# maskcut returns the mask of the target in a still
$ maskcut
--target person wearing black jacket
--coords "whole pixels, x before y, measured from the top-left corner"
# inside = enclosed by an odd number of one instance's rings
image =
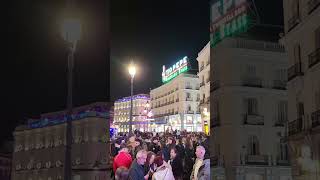
[[[182,180],[183,176],[183,170],[182,159],[180,157],[176,148],[171,148],[170,153],[170,159],[169,164],[171,165],[173,173],[175,180]]]

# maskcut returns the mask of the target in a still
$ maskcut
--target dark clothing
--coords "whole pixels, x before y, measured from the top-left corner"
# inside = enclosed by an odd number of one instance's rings
[[[144,168],[143,166],[138,164],[136,160],[134,160],[129,170],[129,180],[144,180]]]
[[[185,149],[183,145],[182,144],[178,144],[176,147],[177,151],[178,151],[178,155],[179,155],[181,159],[184,159],[185,155]]]
[[[152,175],[155,171],[156,170],[154,164],[150,165],[145,165],[144,168],[144,175],[147,175],[151,170],[151,174],[149,174],[149,176],[148,180],[151,180],[152,179]]]
[[[170,161],[170,149],[169,145],[166,145],[163,149],[162,151],[164,158],[164,159],[167,163],[169,159]]]
[[[180,157],[178,155],[175,159],[171,160],[170,165],[171,163],[173,174],[176,180],[181,179],[182,179],[183,174],[183,170],[182,159],[178,158]]]
[[[156,154],[161,150],[160,146],[154,143],[151,143],[149,147],[149,151],[151,151],[155,153]]]
[[[195,155],[195,152],[193,148],[192,149],[188,148],[185,148],[185,161],[184,170],[185,174],[184,174],[186,179],[190,179],[190,176],[193,168]]]

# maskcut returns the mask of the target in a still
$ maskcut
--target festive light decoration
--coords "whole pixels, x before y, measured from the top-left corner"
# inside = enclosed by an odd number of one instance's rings
[[[133,100],[142,99],[150,100],[150,97],[146,95],[138,94],[140,95],[135,95],[133,96]],[[131,97],[129,96],[130,97],[126,97],[116,100],[118,101],[114,101],[117,103],[118,102],[126,102],[131,101]]]

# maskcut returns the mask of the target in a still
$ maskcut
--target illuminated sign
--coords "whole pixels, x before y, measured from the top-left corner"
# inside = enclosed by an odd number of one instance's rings
[[[222,40],[227,37],[233,36],[242,32],[246,32],[248,28],[250,23],[249,24],[250,19],[247,13],[248,5],[247,0],[214,0],[211,6],[211,18],[210,35],[211,47],[213,47]]]
[[[174,64],[174,65],[167,69],[163,66],[162,78],[162,82],[164,83],[168,82],[176,77],[180,74],[184,72],[188,71],[188,59],[186,55],[185,57]]]

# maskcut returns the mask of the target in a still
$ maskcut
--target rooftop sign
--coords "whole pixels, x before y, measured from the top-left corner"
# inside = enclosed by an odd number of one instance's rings
[[[162,81],[164,83],[166,83],[178,76],[180,74],[184,72],[188,71],[188,58],[186,55],[184,58],[178,61],[173,65],[170,68],[166,69],[166,68],[163,64]]]
[[[210,29],[211,43],[211,47],[213,47],[222,40],[227,37],[236,35],[236,34],[247,31],[249,23],[248,8],[248,4],[247,0],[214,0],[211,6],[211,24]]]

